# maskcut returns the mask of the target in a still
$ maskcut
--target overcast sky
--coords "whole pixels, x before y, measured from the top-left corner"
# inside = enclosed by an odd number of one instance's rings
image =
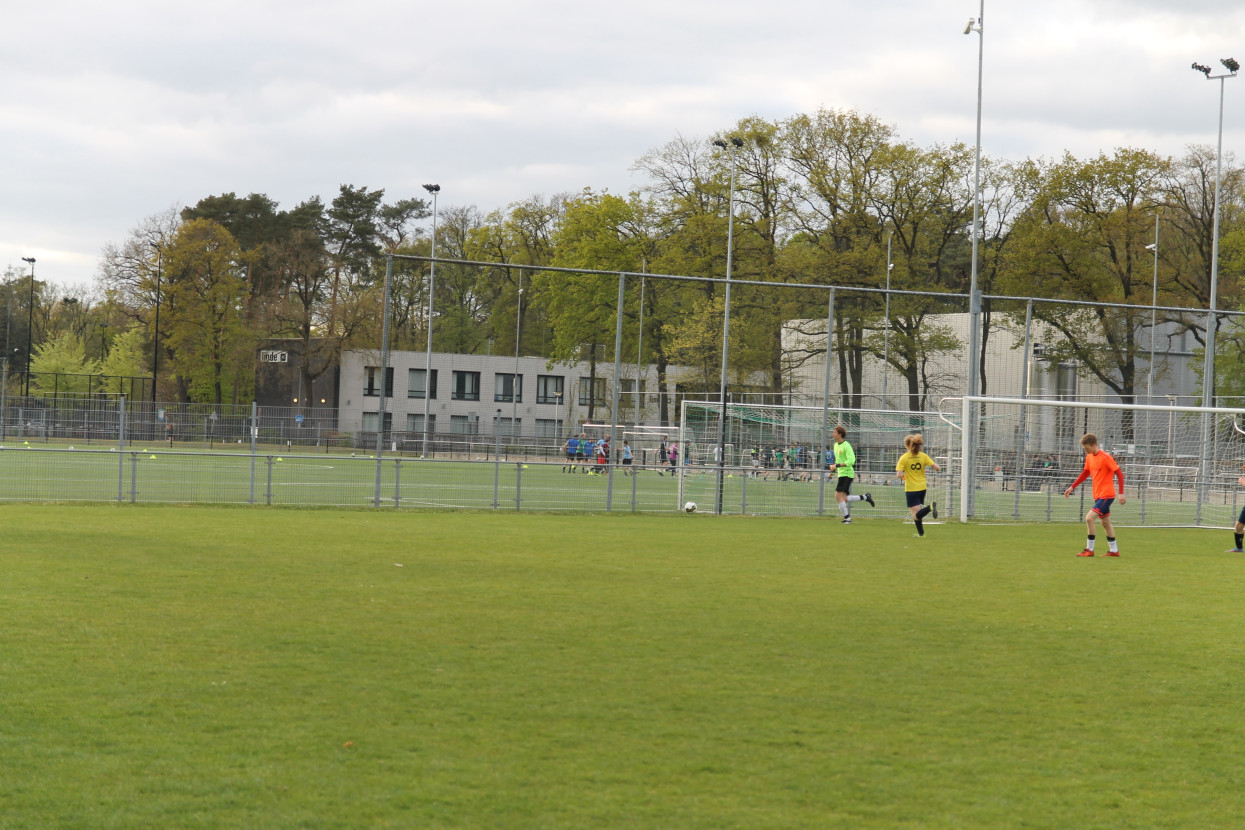
[[[21,257],[36,257],[37,277],[61,284],[92,284],[101,247],[122,240],[144,217],[218,193],[266,193],[286,209],[317,193],[329,202],[343,183],[385,189],[390,199],[424,195],[422,182],[441,184],[441,206],[474,204],[487,212],[530,196],[593,188],[623,194],[642,183],[630,169],[639,155],[676,137],[701,138],[751,114],[773,120],[825,106],[874,114],[922,145],[974,140],[978,36],[961,34],[980,0],[771,0],[762,3],[715,0],[392,2],[169,2],[47,0],[6,6],[0,110],[0,264],[24,267]],[[1219,87],[1189,69],[1194,60],[1219,68],[1220,57],[1245,58],[1245,4],[1208,0],[1178,10],[1170,0],[986,0],[983,153],[1000,157],[1090,155],[1128,145],[1178,156],[1189,143],[1215,144]],[[1239,154],[1245,137],[1245,78],[1226,81],[1224,149]]]

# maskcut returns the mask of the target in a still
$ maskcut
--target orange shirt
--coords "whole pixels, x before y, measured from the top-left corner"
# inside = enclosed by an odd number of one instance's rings
[[[1092,494],[1094,499],[1108,499],[1116,497],[1116,491],[1112,481],[1113,475],[1119,480],[1119,493],[1123,494],[1124,477],[1121,469],[1112,456],[1100,449],[1097,453],[1086,455],[1084,469],[1072,487],[1076,487],[1088,477],[1092,477]]]

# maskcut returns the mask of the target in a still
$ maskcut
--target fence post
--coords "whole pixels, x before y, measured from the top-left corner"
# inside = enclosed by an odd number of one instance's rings
[[[250,486],[248,503],[255,504],[255,479],[256,447],[258,427],[257,422],[257,403],[253,400],[251,409],[250,446]]]
[[[270,506],[272,503],[272,477],[274,462],[274,457],[270,455],[266,456],[267,461],[266,480],[266,504]]]
[[[834,315],[835,289],[831,288],[829,292],[827,323],[827,332],[826,353],[822,416],[820,428],[820,457],[818,507],[818,516],[824,516],[826,473],[827,432],[829,413],[830,381],[832,366],[832,342]]]
[[[118,478],[118,502],[124,501],[124,470],[125,432],[125,406],[126,400],[124,395],[119,397],[118,418],[118,457],[119,461]]]
[[[131,504],[136,503],[137,491],[137,463],[138,453],[131,451],[131,483],[130,500]]]
[[[516,474],[515,491],[515,508],[517,512],[521,509],[521,470],[523,466],[522,462],[519,461],[515,463]]]
[[[612,511],[612,502],[614,475],[616,466],[615,459],[619,453],[618,435],[621,359],[623,320],[623,307],[625,295],[625,274],[620,272],[618,278],[616,318],[614,372],[611,411],[611,424],[608,455],[606,460],[607,464],[607,478],[606,511]],[[638,393],[638,382],[636,386]]]
[[[401,469],[401,458],[394,458],[395,466],[394,502],[394,507],[397,509],[400,505]]]

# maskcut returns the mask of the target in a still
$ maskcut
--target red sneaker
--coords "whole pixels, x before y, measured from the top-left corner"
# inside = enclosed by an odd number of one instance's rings
[[[1119,551],[1108,551],[1104,556],[1113,557],[1119,557],[1120,555]]]
[[[1093,557],[1095,552],[1085,549],[1076,555],[1082,557]]]

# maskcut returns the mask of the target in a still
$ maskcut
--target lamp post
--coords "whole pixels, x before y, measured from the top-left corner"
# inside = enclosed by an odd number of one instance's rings
[[[1209,80],[1220,80],[1218,135],[1216,162],[1215,195],[1213,213],[1212,245],[1209,296],[1209,309],[1206,331],[1206,355],[1204,363],[1203,392],[1203,407],[1212,407],[1214,396],[1215,374],[1214,366],[1216,329],[1219,226],[1221,191],[1222,144],[1224,101],[1224,81],[1237,75],[1240,65],[1233,57],[1220,60],[1227,72],[1219,75],[1211,75],[1211,67],[1193,62],[1192,69],[1202,73]]]
[[[887,261],[885,307],[884,334],[883,383],[882,410],[888,409],[889,345],[890,315],[890,289],[891,273],[894,266],[891,258],[892,248],[892,238],[888,235],[887,246]]]
[[[521,387],[521,380],[519,363],[520,351],[521,323],[521,316],[523,293],[523,271],[520,269],[516,307],[516,329],[514,373],[512,379],[512,421],[510,427],[510,435],[512,442],[518,435],[517,422],[518,424],[517,409]]]
[[[721,408],[716,439],[718,468],[715,513],[722,513],[724,474],[726,456],[724,444],[726,409],[726,391],[728,367],[730,310],[731,296],[731,277],[733,246],[733,208],[737,162],[737,150],[743,146],[743,140],[737,136],[731,136],[729,146],[726,140],[718,139],[713,141],[714,145],[724,150],[729,148],[731,164],[731,173],[728,206],[728,237],[726,263],[726,277],[724,299],[723,342],[720,381],[720,404]]]
[[[423,184],[424,189],[433,197],[433,217],[430,271],[428,283],[426,362],[424,383],[425,387],[424,394],[425,399],[421,451],[422,457],[428,458],[428,444],[431,396],[433,391],[432,372],[433,327],[435,272],[437,217],[437,198],[440,188],[439,184]]]
[[[1157,301],[1157,286],[1159,259],[1159,232],[1160,214],[1156,212],[1155,231],[1154,242],[1144,248],[1153,252],[1153,271],[1151,321],[1149,333],[1150,347],[1147,386],[1147,405],[1152,405],[1155,352],[1155,336]],[[1151,451],[1151,438],[1149,425],[1151,421],[1150,413],[1147,413],[1146,424],[1147,456]]]
[[[978,18],[969,20],[964,29],[965,36],[976,32],[979,38],[978,73],[976,119],[976,136],[974,162],[974,178],[969,327],[968,376],[967,395],[977,395],[980,390],[980,298],[978,286],[978,270],[980,223],[980,183],[981,149],[982,97],[984,48],[984,0],[980,0]],[[973,476],[977,444],[976,426],[977,422],[977,407],[971,405],[967,412],[968,417],[962,427],[968,437],[967,444],[968,449],[965,467],[969,478]],[[974,514],[975,492],[971,481],[963,481],[963,487],[966,498],[962,500],[961,518],[966,519]]]
[[[26,353],[25,375],[23,396],[27,397],[29,392],[33,322],[33,302],[35,278],[35,267],[36,259],[32,257],[22,257],[23,261],[29,263],[31,268],[29,297],[28,302],[28,323]]]
[[[150,246],[157,252],[156,285],[156,293],[153,350],[153,371],[151,401],[155,404],[157,397],[157,392],[160,339],[159,321],[161,301],[162,257],[162,250],[157,243],[151,242]]]

